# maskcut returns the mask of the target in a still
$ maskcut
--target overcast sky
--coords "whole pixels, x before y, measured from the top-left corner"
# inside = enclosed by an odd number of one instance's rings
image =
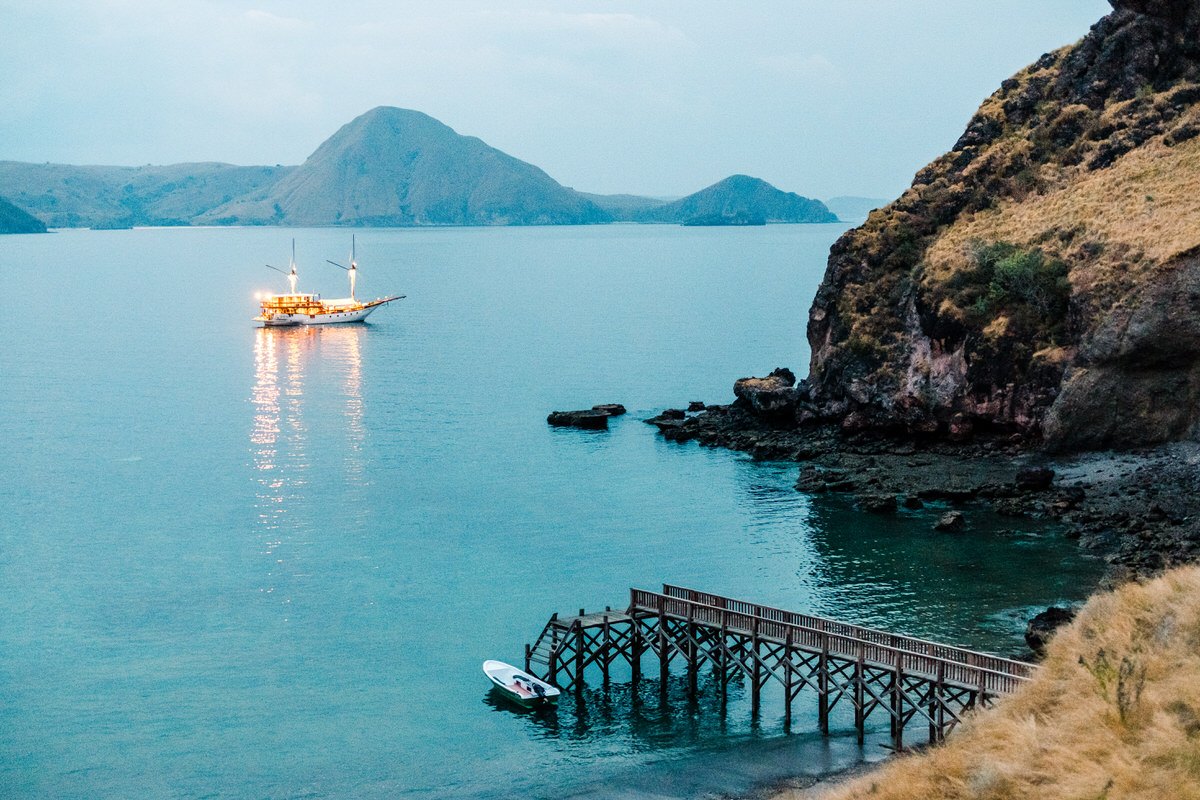
[[[131,165],[213,160],[241,164],[298,164],[347,121],[380,104],[416,109],[544,170],[561,183],[584,191],[672,196],[690,193],[736,172],[761,177],[787,191],[820,198],[849,194],[891,199],[907,186],[916,170],[951,146],[978,105],[1005,78],[1049,50],[1075,42],[1110,8],[1105,0],[870,0],[562,2],[528,0],[413,3],[402,0],[0,0],[0,160]]]

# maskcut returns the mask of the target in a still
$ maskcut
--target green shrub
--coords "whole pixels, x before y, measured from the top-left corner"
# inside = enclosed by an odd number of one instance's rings
[[[974,240],[969,246],[967,265],[947,280],[944,291],[955,307],[961,309],[969,326],[981,330],[1002,314],[1008,314],[1022,335],[1043,343],[1053,342],[1062,331],[1070,293],[1067,264],[1057,259],[1048,259],[1042,249],[1022,250],[1009,243],[1001,241],[986,243]]]

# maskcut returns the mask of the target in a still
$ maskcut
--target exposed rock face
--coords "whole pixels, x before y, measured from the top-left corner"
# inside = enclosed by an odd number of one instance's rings
[[[836,242],[807,324],[812,353],[806,401],[798,404],[799,419],[839,423],[848,432],[871,431],[962,439],[981,433],[1012,434],[1060,448],[1126,447],[1200,435],[1200,137],[1200,2],[1193,0],[1113,0],[1115,9],[1075,46],[1049,54],[1006,82],[980,109],[951,151],[919,172],[908,192]]]
[[[1185,258],[1158,282],[1145,286],[1137,296],[1138,304],[1115,307],[1096,330],[1089,332],[1062,383],[1061,392],[1045,420],[1046,435],[1052,443],[1067,449],[1094,449],[1135,446],[1145,443],[1198,438],[1200,427],[1200,258]]]
[[[793,418],[801,392],[795,388],[795,377],[791,370],[779,367],[764,378],[749,377],[736,380],[734,387],[734,393],[740,403],[748,406],[764,418],[786,420]]]
[[[1056,631],[1073,620],[1076,614],[1076,609],[1051,606],[1028,621],[1024,636],[1027,644],[1039,656],[1043,654],[1047,643]]]

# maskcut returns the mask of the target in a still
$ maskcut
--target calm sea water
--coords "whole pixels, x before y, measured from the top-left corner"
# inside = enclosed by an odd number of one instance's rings
[[[546,715],[516,712],[492,695],[478,665],[487,657],[518,662],[551,613],[626,605],[630,586],[653,588],[667,582],[999,651],[1015,650],[1029,608],[1087,595],[1100,570],[1050,529],[970,511],[975,534],[956,538],[931,533],[935,510],[866,517],[836,499],[812,499],[794,491],[795,467],[664,441],[641,419],[691,400],[729,402],[734,379],[784,366],[806,372],[805,313],[841,225],[723,229],[635,226],[513,229],[375,230],[358,232],[359,297],[405,292],[409,298],[375,313],[369,325],[322,329],[256,330],[253,292],[285,288],[263,263],[285,266],[295,235],[301,288],[343,296],[344,274],[323,262],[347,257],[349,231],[259,229],[80,231],[0,238],[0,279],[9,309],[0,319],[0,791],[4,798],[447,798],[688,796],[739,791],[782,774],[823,771],[882,751],[854,746],[846,718],[828,740],[811,734],[815,702],[802,696],[791,733],[784,734],[780,694],[772,688],[756,720],[737,686],[724,714],[708,690],[689,703],[673,679],[665,699],[651,680],[633,697],[623,675]],[[604,433],[550,429],[547,412],[621,401],[631,411]]]

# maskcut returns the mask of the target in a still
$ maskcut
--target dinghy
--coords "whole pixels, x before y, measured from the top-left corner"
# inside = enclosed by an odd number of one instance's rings
[[[557,688],[509,664],[493,660],[486,660],[482,666],[483,672],[500,690],[506,698],[524,707],[531,707],[549,705],[557,705],[560,692]]]

